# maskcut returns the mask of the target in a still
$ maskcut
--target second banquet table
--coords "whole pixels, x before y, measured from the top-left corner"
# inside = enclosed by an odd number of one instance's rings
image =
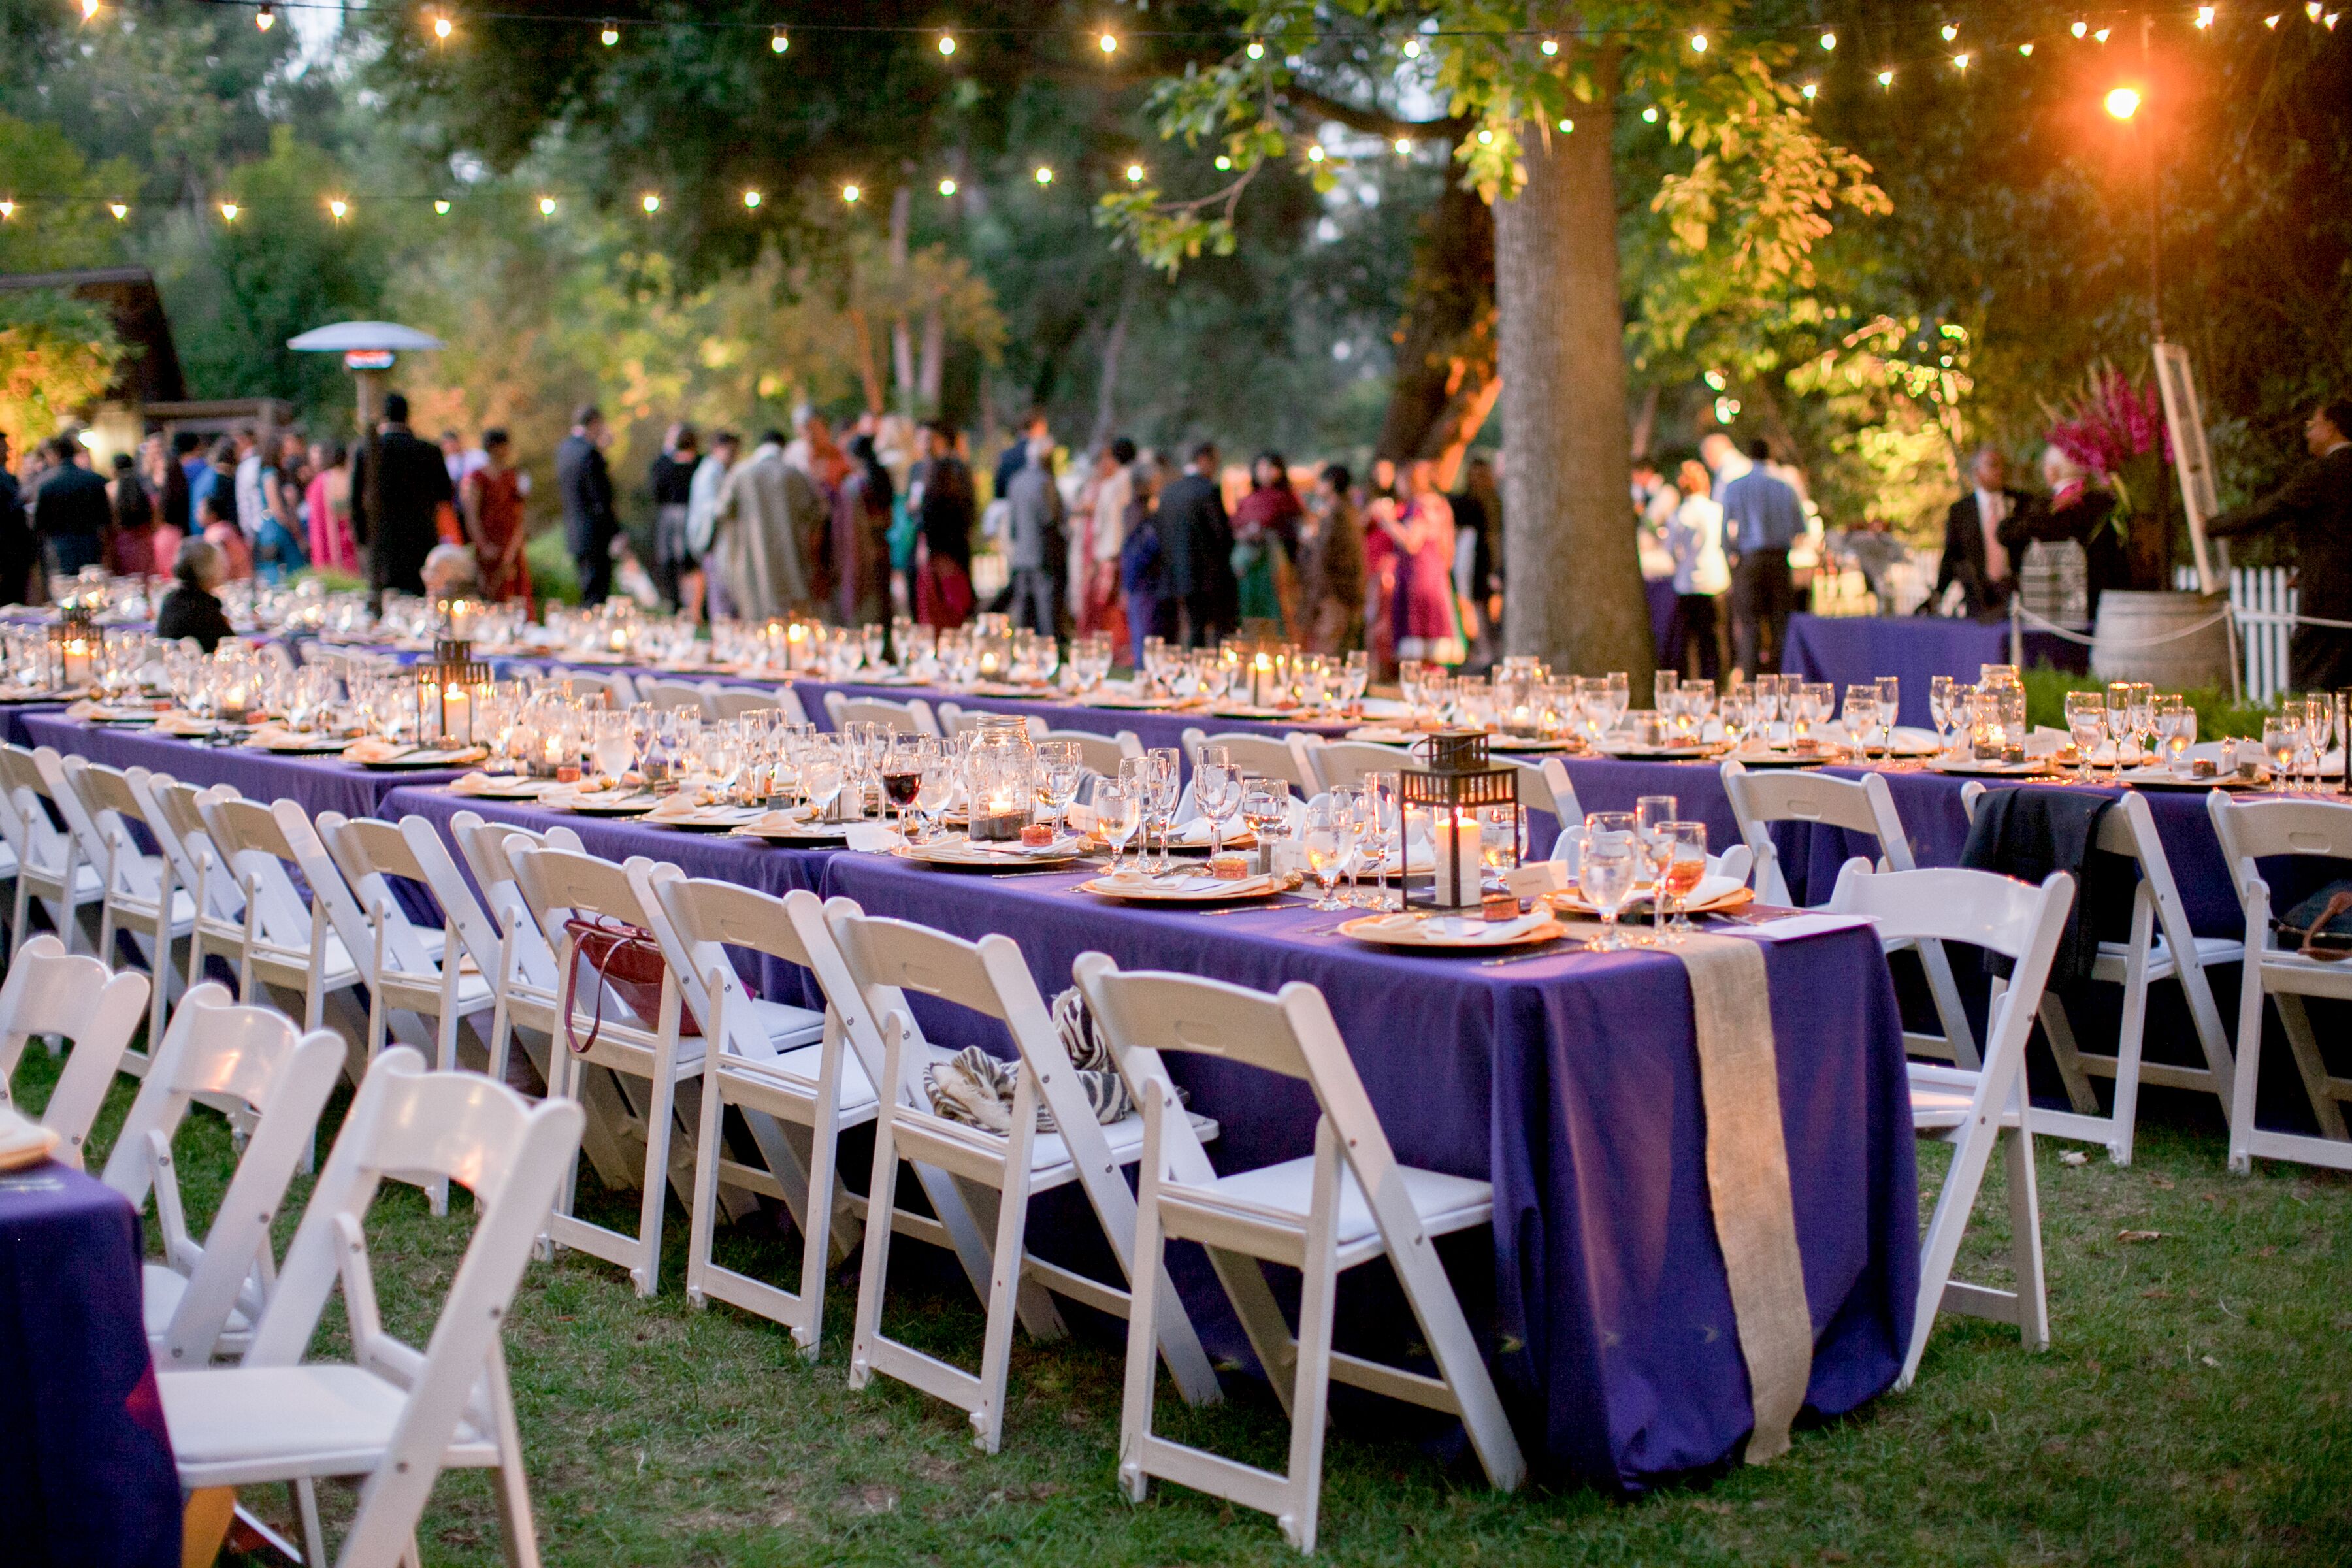
[[[204,743],[155,733],[145,727],[100,724],[47,713],[26,715],[22,721],[31,743],[123,770],[140,766],[203,787],[229,784],[246,797],[267,802],[282,797],[295,799],[312,817],[330,809],[349,817],[381,815],[384,797],[405,784],[446,781],[457,775],[456,770],[404,770],[364,767],[338,758],[278,755],[257,748]]]
[[[1304,902],[1231,918],[1113,904],[1075,889],[1092,871],[991,877],[929,869],[887,855],[798,850],[578,817],[419,788],[389,798],[389,812],[418,811],[444,824],[460,805],[536,826],[571,821],[593,853],[674,858],[689,872],[779,891],[800,887],[968,938],[1012,933],[1046,996],[1066,988],[1077,955],[1101,950],[1128,968],[1168,968],[1268,991],[1299,979],[1322,988],[1401,1160],[1496,1183],[1493,1357],[1526,1443],[1557,1472],[1635,1488],[1731,1457],[1752,1424],[1743,1363],[1708,1197],[1691,994],[1678,961],[1664,952],[1566,952],[1490,968],[1471,955],[1410,954],[1359,945]],[[1851,1411],[1890,1386],[1908,1338],[1916,1276],[1916,1176],[1900,1023],[1889,973],[1874,932],[1853,925],[1777,942],[1762,931],[1792,1195],[1815,1345],[1809,1404],[1824,1415]],[[1194,1107],[1222,1123],[1212,1161],[1239,1169],[1311,1151],[1316,1111],[1306,1086],[1204,1060],[1183,1064]],[[935,1041],[1011,1051],[1000,1025],[924,999],[915,1007]],[[1177,1275],[1215,1349],[1247,1353],[1203,1268]],[[799,978],[771,972],[771,995]]]
[[[2012,662],[2009,625],[1932,616],[1829,617],[1801,614],[1790,617],[1781,665],[1782,672],[1843,687],[1891,675],[1900,677],[1900,723],[1921,727],[1930,726],[1929,687],[1933,676],[1944,675],[1964,683],[1975,683],[1983,665]],[[2031,631],[2023,636],[2023,664],[2079,671],[2088,668],[2088,648],[2047,633]]]

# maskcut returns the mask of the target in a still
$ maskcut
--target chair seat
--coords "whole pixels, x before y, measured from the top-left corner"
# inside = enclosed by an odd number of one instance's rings
[[[406,1404],[405,1391],[362,1369],[343,1364],[159,1372],[158,1383],[165,1421],[184,1488],[236,1486],[306,1478],[365,1474],[379,1468]],[[451,1468],[484,1468],[497,1463],[496,1447],[462,1421],[442,1461]]]
[[[1492,1211],[1491,1183],[1403,1165],[1397,1166],[1406,1194],[1427,1234],[1440,1236],[1488,1221]],[[1294,1216],[1303,1226],[1311,1207],[1314,1160],[1304,1157],[1220,1178],[1206,1190],[1255,1207]],[[1343,1164],[1339,1176],[1340,1188],[1336,1242],[1343,1249],[1376,1237],[1379,1228],[1354,1172]]]
[[[740,1056],[728,1056],[724,1062],[739,1078],[758,1083],[780,1084],[814,1100],[822,1066],[822,1043],[780,1049],[774,1057],[760,1061],[748,1061]],[[856,1053],[845,1049],[837,1091],[838,1110],[848,1114],[869,1110],[877,1104],[877,1097]],[[934,1053],[943,1058],[945,1053]]]
[[[2201,966],[2242,962],[2243,945],[2236,939],[2203,936],[2193,938],[2196,955]],[[2125,978],[2129,951],[2127,942],[2100,942],[2094,978],[2119,983]],[[2150,979],[2166,977],[2175,972],[2176,964],[2167,939],[2158,934],[2152,942],[2147,961]]]
[[[1974,1100],[1971,1092],[1962,1088],[1915,1081],[1909,1086],[1916,1131],[1942,1132],[1960,1126],[1966,1121]],[[2012,1108],[2000,1118],[2001,1127],[2019,1126],[2019,1113]]]
[[[1076,1173],[1066,1145],[1058,1132],[1040,1132],[1033,1143],[1033,1187],[1041,1188],[1070,1179]],[[1100,1128],[1113,1159],[1121,1165],[1132,1163],[1141,1157],[1144,1134],[1143,1118],[1136,1112]],[[1193,1111],[1189,1114],[1197,1137],[1204,1143],[1217,1139],[1221,1131],[1215,1120]]]
[[[77,902],[100,898],[104,891],[103,879],[99,869],[85,862],[77,862],[73,889]],[[19,868],[24,879],[35,892],[58,891],[61,887],[62,867],[58,865],[45,866],[37,862],[28,868]]]
[[[824,1031],[824,1016],[823,1012],[780,1002],[755,998],[752,1006],[771,1043],[780,1050],[813,1044],[820,1040]]]
[[[107,902],[122,923],[152,930],[156,910],[155,900],[152,894],[131,893],[118,889],[107,897]],[[184,935],[194,927],[195,906],[193,897],[186,889],[174,887],[172,902],[171,929],[175,937]]]
[[[145,1332],[151,1342],[161,1342],[187,1289],[188,1279],[164,1264],[147,1262],[142,1265],[142,1317]],[[251,1323],[241,1310],[232,1306],[223,1335],[224,1343],[233,1338],[241,1340],[250,1332]]]

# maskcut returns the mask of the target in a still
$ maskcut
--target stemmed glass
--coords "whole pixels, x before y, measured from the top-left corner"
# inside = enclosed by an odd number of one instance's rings
[[[1287,781],[1264,777],[1247,778],[1242,803],[1242,816],[1258,840],[1265,863],[1270,872],[1275,868],[1274,846],[1286,835],[1290,795]]]
[[[1706,835],[1704,823],[1675,821],[1663,825],[1662,833],[1668,845],[1669,860],[1659,884],[1658,901],[1662,907],[1671,897],[1674,919],[1659,932],[1659,940],[1675,945],[1696,930],[1686,915],[1686,900],[1706,877]]]
[[[1619,913],[1633,888],[1639,855],[1633,813],[1593,813],[1586,817],[1579,864],[1579,886],[1583,900],[1600,915],[1604,930],[1584,945],[1589,952],[1612,952],[1629,945],[1618,926]]]
[[[1849,739],[1860,752],[1864,763],[1868,763],[1878,721],[1876,691],[1874,687],[1851,683],[1847,688],[1843,714],[1843,720]]]
[[[803,754],[799,774],[802,792],[810,806],[812,821],[823,821],[842,792],[845,775],[843,748],[837,742],[820,736]]]
[[[1369,687],[1370,673],[1368,652],[1359,649],[1348,652],[1340,678],[1341,693],[1350,713],[1360,713],[1361,701]]]
[[[1950,742],[1948,735],[1952,724],[1956,685],[1955,679],[1946,674],[1931,677],[1929,695],[1929,706],[1931,721],[1937,731],[1939,753],[1948,751]]]
[[[1132,780],[1121,780],[1097,791],[1095,802],[1097,827],[1111,847],[1110,875],[1118,876],[1124,850],[1142,823],[1142,791]]]
[[[1672,744],[1670,736],[1664,733],[1680,711],[1679,692],[1680,680],[1678,671],[1672,669],[1659,669],[1654,673],[1654,708],[1660,723],[1662,743]]]
[[[1734,685],[1726,691],[1718,704],[1723,737],[1730,752],[1737,753],[1756,721],[1756,700],[1752,685],[1742,681]]]
[[[2310,740],[2314,754],[2315,789],[2324,784],[2321,771],[2325,769],[2326,753],[2339,738],[2335,735],[2336,724],[2333,700],[2324,693],[2305,697],[2305,731]]]
[[[2106,730],[2116,748],[2113,767],[2118,776],[2123,765],[2126,741],[2131,731],[2133,686],[2127,682],[2112,682],[2106,687],[2105,696]]]
[[[1762,742],[1768,750],[1772,744],[1774,729],[1782,716],[1783,678],[1774,674],[1758,674],[1753,682],[1757,718]]]
[[[604,712],[595,715],[590,756],[596,774],[616,785],[635,759],[635,749],[625,713]]]
[[[1605,718],[1604,730],[1615,730],[1630,708],[1630,679],[1627,673],[1620,671],[1608,673],[1601,678]]]
[[[1391,856],[1398,857],[1400,882],[1403,882],[1403,839],[1399,773],[1375,773],[1365,775],[1362,795],[1363,809],[1376,868],[1377,886],[1370,903],[1362,907],[1386,909],[1386,883]]]
[[[1900,689],[1899,678],[1895,676],[1879,676],[1875,680],[1879,721],[1887,731],[1886,748],[1891,761],[1893,753],[1893,731],[1899,722],[1900,706]]]
[[[1212,825],[1212,856],[1223,853],[1223,837],[1227,823],[1240,811],[1244,786],[1240,772],[1232,763],[1228,747],[1204,744],[1195,758],[1194,779],[1194,802]]]
[[[2284,710],[2279,715],[2264,717],[2261,741],[2262,750],[2272,767],[2273,787],[2284,793],[2294,793],[2294,781],[2292,770],[2298,744],[2299,713],[2292,722]]]
[[[2153,705],[2153,727],[2158,739],[2157,763],[2169,771],[2177,767],[2178,754],[2186,750],[2180,739],[2187,712],[2185,699],[2176,695],[2164,695],[2155,698]]]
[[[2077,752],[2077,780],[2087,784],[2093,778],[2093,755],[2105,732],[2107,711],[2103,695],[2095,691],[2071,691],[2064,697],[2064,713],[2071,740]]]
[[[1067,808],[1076,798],[1084,780],[1085,767],[1079,745],[1076,741],[1045,741],[1035,744],[1044,794],[1054,813],[1055,836],[1057,842],[1063,837]]]
[[[924,836],[927,840],[937,834],[940,816],[952,800],[957,772],[954,761],[944,747],[929,747],[922,762],[915,805],[924,819]]]
[[[1341,870],[1354,848],[1358,828],[1355,815],[1343,796],[1334,793],[1319,795],[1308,804],[1302,842],[1307,865],[1323,894],[1311,907],[1326,912],[1351,907],[1336,894],[1336,886]]]
[[[1657,887],[1672,857],[1672,840],[1665,831],[1667,825],[1680,818],[1678,798],[1672,795],[1649,795],[1637,798],[1633,820],[1643,868],[1650,873],[1654,887],[1654,929],[1662,930],[1665,920],[1664,900]]]
[[[1143,759],[1150,766],[1142,772],[1149,790],[1146,805],[1150,825],[1159,829],[1161,849],[1157,875],[1167,876],[1175,868],[1169,838],[1181,792],[1181,756],[1175,748],[1152,748]]]

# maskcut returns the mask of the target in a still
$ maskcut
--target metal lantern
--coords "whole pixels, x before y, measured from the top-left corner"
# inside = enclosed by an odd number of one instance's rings
[[[419,666],[417,676],[417,731],[420,743],[436,742],[464,748],[473,744],[474,717],[483,688],[489,680],[488,670],[470,658],[470,643],[462,639],[437,639],[432,661]]]
[[[1480,811],[1491,808],[1508,808],[1513,818],[1514,859],[1524,858],[1517,769],[1490,763],[1487,735],[1482,731],[1445,730],[1429,736],[1426,765],[1401,768],[1399,795],[1402,813],[1420,807],[1431,815],[1433,873],[1427,895],[1431,907],[1454,910],[1482,902]],[[1401,908],[1411,909],[1415,902],[1408,878],[1400,877]]]
[[[49,626],[48,688],[54,691],[76,690],[92,684],[100,653],[103,647],[104,632],[95,623],[94,612],[89,605],[77,603],[63,607],[59,619]]]

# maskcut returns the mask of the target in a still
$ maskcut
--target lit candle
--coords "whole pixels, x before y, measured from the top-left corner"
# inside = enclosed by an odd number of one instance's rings
[[[91,651],[89,642],[75,637],[65,644],[64,661],[64,683],[70,688],[89,684],[91,673]]]
[[[464,743],[470,743],[472,719],[472,700],[467,687],[454,683],[446,688],[442,707],[444,737]]]
[[[1433,821],[1432,831],[1435,902],[1445,907],[1462,907],[1480,901],[1481,833],[1475,820],[1465,823],[1451,813]]]

